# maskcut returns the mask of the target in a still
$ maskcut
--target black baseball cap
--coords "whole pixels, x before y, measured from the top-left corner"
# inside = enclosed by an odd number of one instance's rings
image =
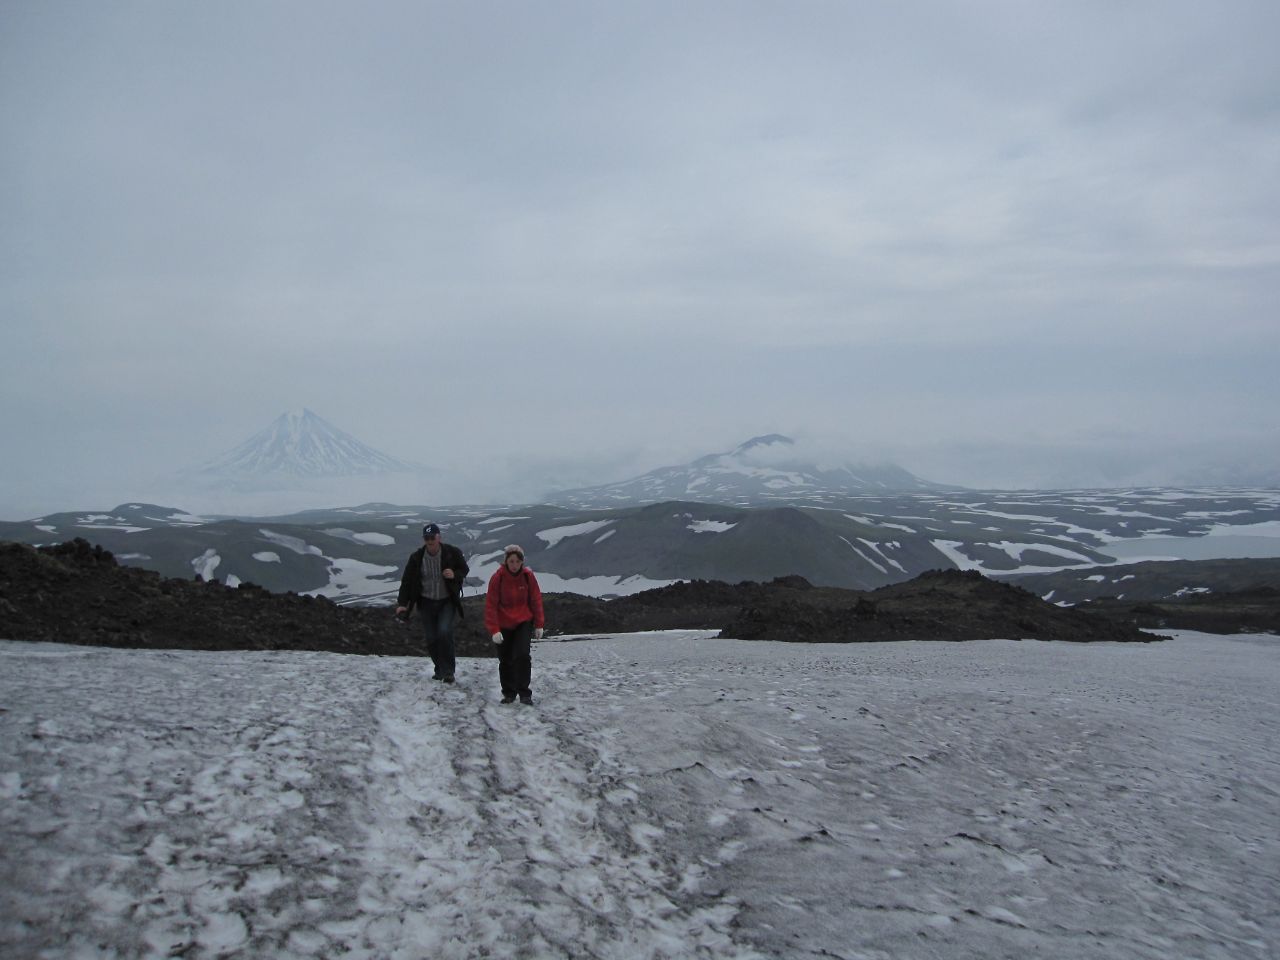
[[[433,537],[437,537],[441,535],[440,527],[434,523],[428,523],[423,528],[423,538],[425,539]]]

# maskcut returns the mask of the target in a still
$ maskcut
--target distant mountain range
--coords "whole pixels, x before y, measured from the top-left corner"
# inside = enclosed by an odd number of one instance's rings
[[[661,468],[627,481],[556,492],[549,497],[552,502],[583,509],[674,501],[689,501],[739,505],[821,502],[855,495],[960,491],[960,487],[926,481],[893,464],[820,463],[795,440],[779,434],[770,434],[750,439],[727,452],[707,455],[684,465]]]
[[[679,580],[762,581],[795,573],[818,585],[875,589],[935,569],[968,569],[996,576],[1061,573],[1049,588],[1055,600],[1075,600],[1106,580],[1108,593],[1129,591],[1129,573],[1095,572],[1125,557],[1135,560],[1158,556],[1159,537],[1187,536],[1273,537],[1280,520],[1280,499],[1274,491],[1136,489],[998,492],[976,491],[926,481],[893,464],[866,466],[840,462],[778,433],[755,437],[732,449],[625,481],[561,492],[548,503],[507,506],[441,506],[427,473],[373,449],[306,410],[283,417],[198,473],[211,488],[244,490],[277,482],[292,506],[279,510],[222,510],[201,516],[156,502],[181,503],[180,499],[124,503],[109,511],[70,511],[0,526],[0,539],[47,545],[81,536],[110,550],[123,562],[178,576],[256,583],[271,590],[315,593],[342,602],[390,602],[406,558],[420,543],[422,523],[434,520],[469,557],[476,591],[501,562],[503,544],[519,542],[547,591],[616,597]],[[299,510],[299,489],[329,483],[342,490],[319,503],[355,503],[361,506]],[[362,500],[347,498],[360,484],[373,491]],[[394,486],[398,476],[412,492],[407,500]]]
[[[360,498],[404,502],[459,503],[457,499],[433,499],[445,479],[439,471],[398,459],[374,448],[338,428],[310,410],[286,413],[233,449],[201,466],[180,472],[173,483],[154,489],[170,503],[192,497],[206,503],[213,499],[222,513],[260,513],[244,495],[310,491],[312,503],[296,504],[295,509],[319,503],[360,502]],[[816,452],[813,448],[778,433],[751,438],[729,451],[707,455],[683,465],[660,468],[630,480],[556,491],[546,495],[542,502],[579,509],[602,509],[678,501],[744,506],[822,504],[866,494],[955,492],[964,488],[923,480],[895,464],[854,464]],[[461,502],[493,502],[480,491],[476,499]]]
[[[1163,537],[1197,536],[1209,543],[1262,538],[1280,528],[1280,499],[1272,492],[1142,490],[940,494],[932,493],[867,494],[819,505],[738,506],[684,501],[584,510],[542,505],[443,508],[376,503],[257,517],[196,516],[175,507],[133,502],[108,511],[66,512],[15,523],[0,522],[0,539],[47,545],[81,537],[112,551],[120,561],[175,576],[255,583],[271,590],[316,593],[340,602],[387,603],[394,598],[405,559],[420,545],[423,522],[439,522],[448,541],[461,547],[472,567],[467,593],[479,592],[500,563],[504,544],[520,543],[546,591],[615,597],[685,579],[713,579],[732,583],[797,574],[818,585],[869,589],[907,580],[927,570],[960,568],[995,576],[1023,575],[1018,581],[1059,603],[1100,594],[1150,596],[1135,571],[1146,564],[1115,562],[1121,555],[1137,560],[1163,555]],[[1186,571],[1187,580],[1171,577],[1159,583],[1160,596],[1201,588],[1222,589],[1222,582],[1198,582]],[[1059,573],[1054,581],[1032,587],[1036,574]]]

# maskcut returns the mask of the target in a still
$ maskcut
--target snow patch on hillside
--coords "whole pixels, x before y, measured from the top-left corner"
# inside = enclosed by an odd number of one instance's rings
[[[907,572],[904,566],[895,559],[887,555],[886,550],[893,549],[900,549],[901,545],[899,541],[890,541],[882,544],[862,538],[856,538],[863,544],[888,564],[904,574]]]
[[[201,579],[208,581],[214,579],[214,572],[221,562],[221,558],[215,549],[209,548],[200,556],[191,560],[191,565],[195,571],[195,575]]]
[[[668,579],[652,579],[639,574],[627,575],[601,575],[586,577],[563,577],[553,573],[536,570],[532,566],[528,567],[535,575],[543,593],[570,593],[599,598],[620,597],[684,581]],[[469,558],[470,577],[478,578],[487,586],[489,580],[500,567],[504,558],[502,551]]]
[[[399,567],[375,564],[351,558],[334,558],[329,561],[329,582],[326,586],[305,592],[307,595],[334,598],[343,598],[351,595],[362,596],[374,595],[399,585]]]
[[[988,575],[1005,575],[1021,573],[1037,573],[1096,567],[1105,565],[1069,550],[1044,544],[1032,543],[1021,544],[1004,541],[996,543],[980,544],[1001,550],[1016,560],[1021,560],[1022,553],[1029,550],[1035,550],[1072,559],[1080,559],[1080,563],[1057,566],[1045,566],[1026,564],[1010,569],[989,567],[963,552],[964,542],[933,539],[931,544],[960,570],[973,570]]]
[[[319,547],[309,544],[299,538],[262,528],[258,531],[265,539],[294,553],[301,555],[324,556]]]
[[[331,528],[323,530],[325,534],[357,543],[376,546],[390,546],[396,543],[395,538],[389,535],[376,532],[357,532],[344,528]]]
[[[737,524],[735,523],[710,520],[694,520],[686,527],[696,533],[722,533],[734,528]]]
[[[886,568],[879,563],[869,557],[855,545],[845,537],[841,536],[841,540],[848,545],[863,562],[876,569],[883,574],[887,574]]]
[[[549,548],[554,547],[562,540],[568,537],[578,536],[594,532],[613,524],[615,520],[604,520],[602,521],[589,521],[572,525],[553,528],[535,533],[537,537],[547,542]]]

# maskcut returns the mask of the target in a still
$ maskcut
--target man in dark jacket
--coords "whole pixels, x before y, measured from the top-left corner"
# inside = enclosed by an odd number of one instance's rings
[[[454,617],[462,613],[461,596],[462,586],[469,569],[462,552],[456,547],[442,542],[440,527],[433,522],[423,527],[424,546],[412,554],[406,564],[397,600],[396,615],[404,617],[417,605],[422,615],[427,651],[433,661],[434,668],[433,679],[454,683],[456,662],[453,634]]]

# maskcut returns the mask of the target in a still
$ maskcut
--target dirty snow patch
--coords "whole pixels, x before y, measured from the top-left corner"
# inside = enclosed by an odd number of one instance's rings
[[[279,533],[262,527],[259,532],[265,539],[297,554],[302,555],[323,556],[322,552],[318,547],[308,544],[299,538]]]
[[[197,577],[207,581],[213,579],[214,572],[222,560],[214,548],[209,548],[200,556],[190,561]]]
[[[612,520],[590,521],[572,525],[548,529],[536,533],[537,537],[547,542],[548,548],[556,546],[559,542],[565,538],[587,534],[604,528],[616,522]]]
[[[686,526],[695,533],[722,533],[734,528],[738,524],[727,522],[708,520],[695,520]]]

